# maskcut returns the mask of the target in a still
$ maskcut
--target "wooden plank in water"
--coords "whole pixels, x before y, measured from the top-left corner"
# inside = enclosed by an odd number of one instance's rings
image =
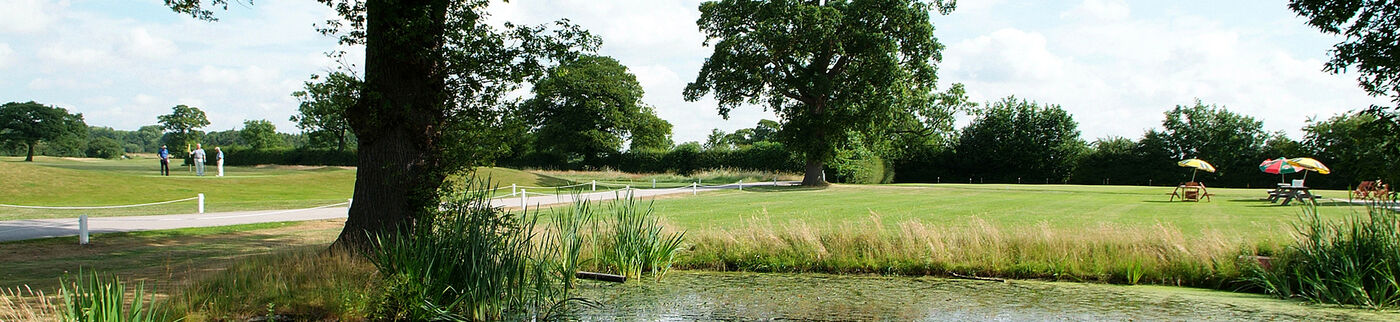
[[[594,280],[610,282],[615,282],[622,283],[626,281],[626,276],[589,272],[580,271],[576,273],[576,277],[582,279]]]

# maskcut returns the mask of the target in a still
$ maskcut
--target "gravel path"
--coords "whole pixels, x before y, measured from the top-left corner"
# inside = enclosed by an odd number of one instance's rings
[[[89,231],[93,234],[105,233],[235,225],[258,223],[333,219],[346,217],[348,208],[342,203],[315,208],[284,210],[142,216],[108,217],[89,218]],[[78,234],[79,221],[76,217],[55,219],[41,219],[0,221],[0,242],[53,237],[74,236]],[[687,187],[667,189],[630,189],[636,198],[645,198],[667,195],[686,194],[725,189],[739,189],[739,185],[731,184],[716,186]],[[575,196],[567,194],[556,195],[529,193],[524,202],[529,208],[569,203],[574,202]],[[579,194],[578,199],[597,200],[612,200],[623,193],[615,190]],[[494,198],[491,205],[509,208],[520,208],[522,200],[519,196]],[[742,184],[746,187],[782,185],[793,185],[797,182],[760,182]]]

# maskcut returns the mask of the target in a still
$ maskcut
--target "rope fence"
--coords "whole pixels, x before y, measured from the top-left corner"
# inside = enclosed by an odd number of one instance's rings
[[[28,209],[68,210],[82,210],[105,209],[112,209],[138,207],[160,205],[195,200],[202,200],[204,195],[200,194],[199,196],[174,200],[149,203],[125,205],[101,206],[34,206],[18,205],[0,204],[1,207]]]

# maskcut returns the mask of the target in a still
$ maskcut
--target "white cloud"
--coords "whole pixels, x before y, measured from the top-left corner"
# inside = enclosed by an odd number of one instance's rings
[[[175,54],[177,50],[176,45],[170,40],[152,35],[147,29],[138,27],[131,30],[126,38],[124,50],[127,55],[143,58],[159,58],[169,56]]]
[[[54,2],[43,0],[8,0],[0,2],[0,33],[33,33],[45,30],[57,19],[56,12],[67,6],[67,1]]]

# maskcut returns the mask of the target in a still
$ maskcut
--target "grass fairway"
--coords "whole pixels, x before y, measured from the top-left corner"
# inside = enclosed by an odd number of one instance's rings
[[[207,167],[206,176],[195,176],[183,167],[173,167],[170,177],[158,175],[159,162],[155,159],[105,160],[98,159],[37,157],[35,162],[24,162],[18,157],[0,157],[0,178],[6,178],[0,186],[0,204],[43,206],[102,206],[150,203],[194,197],[201,192],[206,195],[206,212],[215,212],[304,208],[344,202],[352,195],[355,175],[353,168],[333,167],[282,166],[225,167],[225,177],[214,177],[215,167]],[[197,212],[195,200],[163,205],[128,208],[89,210],[24,209],[0,207],[0,220],[76,217],[81,214],[92,216],[112,216],[185,214]],[[479,168],[476,175],[483,178],[489,177],[500,185],[562,185],[564,180],[517,170],[500,168]]]
[[[1150,227],[1160,224],[1173,226],[1188,235],[1195,236],[1207,231],[1214,231],[1229,237],[1246,239],[1277,238],[1286,236],[1289,223],[1296,221],[1301,210],[1295,206],[1282,206],[1263,200],[1265,189],[1209,189],[1214,195],[1211,202],[1169,202],[1171,187],[1047,185],[900,184],[896,185],[834,185],[826,189],[780,188],[749,188],[742,192],[730,190],[710,193],[699,198],[669,198],[655,201],[655,209],[671,223],[688,230],[732,230],[745,228],[757,222],[777,225],[804,224],[816,227],[838,227],[844,225],[868,225],[875,216],[886,226],[913,220],[935,226],[965,226],[976,217],[998,227],[1033,227],[1044,225],[1056,230],[1084,229],[1104,225],[1119,227]],[[1361,208],[1320,201],[1322,214],[1338,216]],[[1316,192],[1325,197],[1346,196],[1342,191]]]

